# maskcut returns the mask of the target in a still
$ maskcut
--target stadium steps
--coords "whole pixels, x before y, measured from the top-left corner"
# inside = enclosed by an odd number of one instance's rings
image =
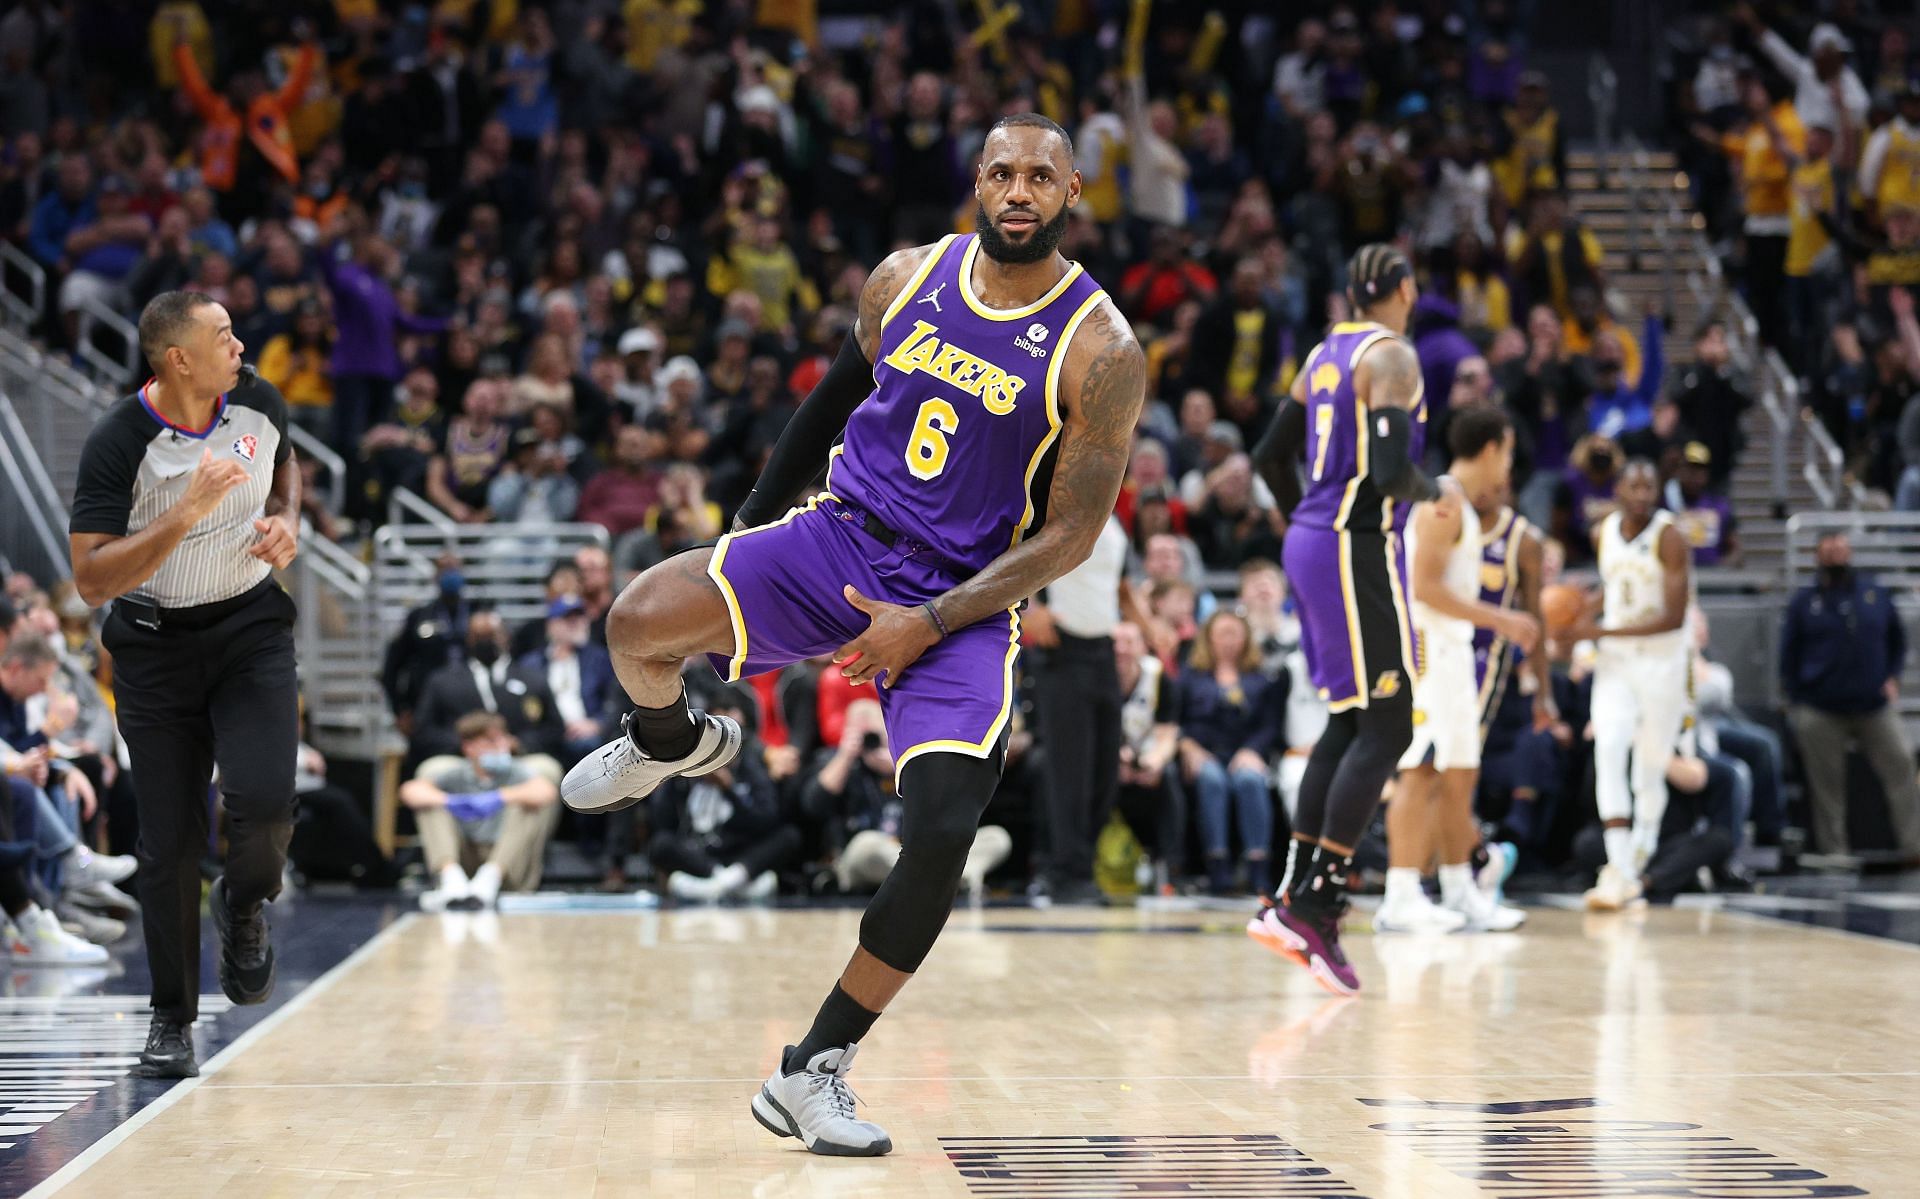
[[[1567,155],[1567,185],[1572,213],[1600,240],[1610,296],[1618,319],[1636,332],[1650,300],[1670,319],[1666,358],[1673,369],[1691,364],[1694,332],[1708,318],[1720,315],[1718,295],[1703,307],[1683,281],[1699,264],[1691,260],[1667,262],[1668,253],[1691,254],[1704,221],[1691,205],[1687,179],[1671,151],[1602,154],[1592,148],[1574,148]],[[1794,511],[1818,508],[1818,500],[1797,469],[1789,471],[1786,495],[1777,495],[1770,479],[1766,449],[1774,435],[1765,412],[1756,405],[1743,419],[1748,445],[1728,485],[1746,551],[1745,570],[1779,573],[1785,556],[1785,516]]]

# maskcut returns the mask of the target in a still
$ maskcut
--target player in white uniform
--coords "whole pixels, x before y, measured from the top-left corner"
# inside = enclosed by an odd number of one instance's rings
[[[1641,870],[1654,851],[1668,800],[1666,773],[1690,706],[1688,646],[1683,626],[1692,597],[1689,546],[1668,512],[1657,510],[1658,478],[1653,464],[1639,458],[1626,464],[1616,485],[1617,508],[1593,533],[1603,588],[1603,609],[1599,624],[1584,616],[1567,634],[1570,640],[1594,640],[1596,651],[1591,700],[1597,803],[1608,861],[1584,899],[1589,910],[1614,911],[1641,900]]]
[[[1390,863],[1385,897],[1373,920],[1377,931],[1450,931],[1463,927],[1506,932],[1525,920],[1517,909],[1501,907],[1476,885],[1470,858],[1480,839],[1472,811],[1483,742],[1480,693],[1475,671],[1473,638],[1476,627],[1486,627],[1530,653],[1537,645],[1541,626],[1532,614],[1484,602],[1481,598],[1482,537],[1478,510],[1496,509],[1509,488],[1515,434],[1503,408],[1478,404],[1455,410],[1447,433],[1452,465],[1441,486],[1457,490],[1464,502],[1458,505],[1421,504],[1413,511],[1408,527],[1408,551],[1419,662],[1414,684],[1415,736],[1401,761],[1399,778],[1387,816]],[[1421,875],[1438,842],[1443,904],[1433,905],[1422,888]]]

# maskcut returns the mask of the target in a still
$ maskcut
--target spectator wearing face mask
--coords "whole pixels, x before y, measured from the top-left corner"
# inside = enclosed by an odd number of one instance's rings
[[[412,736],[415,710],[428,679],[448,662],[458,658],[466,641],[467,623],[474,609],[464,596],[465,577],[459,556],[449,551],[436,559],[436,593],[433,599],[407,612],[397,637],[388,645],[382,671],[382,686],[402,735]]]
[[[511,665],[506,655],[506,640],[500,616],[489,608],[472,612],[468,618],[463,658],[441,668],[427,680],[418,705],[410,747],[415,761],[459,751],[458,720],[468,712],[481,711],[502,716],[510,733],[524,752],[546,754],[557,758],[565,753],[565,727],[545,680],[538,671]]]
[[[560,763],[568,769],[613,734],[616,701],[621,698],[608,651],[591,640],[587,610],[579,597],[571,594],[552,599],[547,606],[545,646],[518,659],[516,665],[522,673],[544,678],[565,729]]]
[[[474,711],[461,716],[454,728],[461,755],[431,759],[400,790],[400,799],[414,812],[429,870],[438,885],[421,896],[421,906],[428,911],[491,907],[502,890],[531,891],[539,886],[545,847],[559,816],[554,764],[518,755],[506,721],[494,712]]]

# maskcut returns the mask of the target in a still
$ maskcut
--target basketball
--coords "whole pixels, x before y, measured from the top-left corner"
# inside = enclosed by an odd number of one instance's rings
[[[1542,616],[1549,631],[1557,633],[1570,627],[1579,619],[1586,605],[1586,595],[1578,588],[1569,584],[1554,584],[1543,589],[1541,595]]]

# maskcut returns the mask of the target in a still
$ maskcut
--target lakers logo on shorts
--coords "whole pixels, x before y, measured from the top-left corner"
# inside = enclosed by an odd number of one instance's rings
[[[1381,672],[1375,681],[1370,696],[1376,699],[1389,699],[1398,693],[1402,686],[1402,672],[1396,668]]]
[[[1416,727],[1426,723],[1428,718],[1426,710],[1417,708],[1413,710],[1412,718],[1412,722]]]

